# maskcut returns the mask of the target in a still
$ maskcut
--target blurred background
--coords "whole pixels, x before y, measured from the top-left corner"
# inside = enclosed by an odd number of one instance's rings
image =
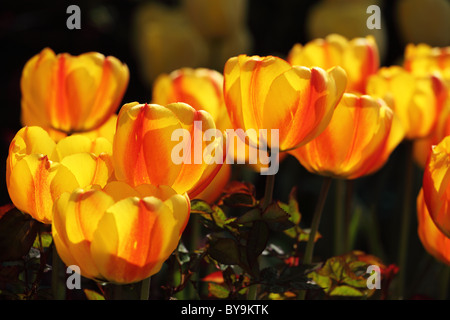
[[[432,46],[450,46],[450,0],[392,0],[388,1],[344,0],[224,0],[220,1],[202,0],[158,0],[151,1],[127,0],[44,1],[4,0],[0,6],[0,23],[1,63],[0,82],[1,114],[0,119],[1,175],[0,206],[9,202],[4,175],[9,143],[20,128],[20,79],[23,66],[33,56],[48,46],[57,53],[66,52],[75,55],[90,51],[96,51],[117,57],[130,67],[130,81],[123,102],[147,102],[151,100],[152,82],[158,74],[182,67],[208,67],[222,72],[224,64],[229,57],[242,53],[285,57],[295,43],[305,43],[312,39],[336,32],[350,38],[372,34],[378,43],[382,65],[400,64],[406,43],[424,42]],[[357,225],[355,247],[377,255],[387,264],[395,262],[402,199],[404,151],[401,144],[380,172],[353,182],[353,214],[359,214],[358,218],[351,220]],[[309,224],[322,179],[306,172],[293,157],[284,159],[276,179],[275,198],[286,201],[292,186],[298,186],[298,198],[305,225]],[[409,262],[417,265],[407,279],[422,279],[438,266],[434,261],[430,261],[419,242],[414,219],[411,229],[411,252]],[[320,228],[321,235],[333,233],[333,207],[335,186],[332,186]],[[81,10],[81,29],[69,30],[65,24],[70,15],[65,11],[70,4],[77,4]],[[381,29],[370,30],[365,26],[370,14],[366,13],[367,6],[377,4],[381,10]],[[332,237],[324,237],[316,244],[316,254],[326,258],[330,256],[329,248],[333,248]],[[250,172],[240,172],[236,179],[253,179],[260,197],[264,187],[264,177]],[[409,284],[417,287],[416,293],[422,295],[432,294],[433,281],[414,283]],[[421,184],[421,172],[417,166],[415,174],[414,191],[416,196]],[[368,233],[380,231],[378,241],[369,240]],[[376,212],[376,221],[369,213],[372,209]]]

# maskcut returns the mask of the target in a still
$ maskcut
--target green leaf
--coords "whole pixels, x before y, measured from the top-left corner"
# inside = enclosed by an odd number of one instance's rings
[[[289,219],[290,217],[288,213],[280,207],[279,203],[275,202],[267,207],[262,214],[262,219],[267,222],[271,230],[278,231],[282,231],[290,228],[294,226],[292,222]]]
[[[254,264],[259,256],[263,251],[266,247],[268,241],[269,235],[269,229],[267,225],[264,221],[254,221],[253,225],[249,231],[247,238],[246,253],[247,257],[247,261],[250,267]]]
[[[361,297],[369,297],[374,291],[367,288],[366,277],[365,271],[370,263],[360,259],[366,258],[367,256],[355,251],[344,255],[333,257],[325,261],[321,268],[315,270],[308,275],[316,284],[323,288],[325,293],[330,296]]]
[[[34,248],[39,248],[41,244],[40,244],[42,241],[42,246],[44,249],[50,247],[53,241],[52,235],[51,232],[42,232],[39,238],[39,234],[38,234],[35,239],[33,245]]]
[[[218,202],[219,205],[223,203],[227,206],[232,207],[254,207],[257,203],[255,196],[255,188],[251,183],[233,181],[226,186],[221,197]]]
[[[238,243],[234,239],[230,238],[218,238],[211,241],[209,245],[208,252],[212,258],[216,260],[220,263],[227,265],[238,265],[240,262],[240,251]]]
[[[14,207],[3,214],[0,219],[0,261],[10,261],[19,259],[28,253],[33,244],[37,234],[40,223],[33,219],[27,214],[23,213]]]
[[[209,283],[208,284],[208,290],[211,295],[217,298],[222,299],[228,298],[230,292],[228,289],[221,285],[216,283],[211,282]]]
[[[85,289],[83,290],[88,300],[105,300],[105,297],[99,293],[93,290],[87,289]]]

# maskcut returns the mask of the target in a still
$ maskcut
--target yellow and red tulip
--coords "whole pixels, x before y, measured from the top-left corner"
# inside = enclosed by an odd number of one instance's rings
[[[437,228],[432,218],[431,217],[424,199],[423,193],[423,189],[421,189],[417,198],[416,203],[417,208],[418,228],[418,233],[420,240],[422,244],[429,254],[430,254],[438,260],[450,266],[450,239]]]
[[[16,135],[10,144],[7,165],[6,181],[9,194],[12,202],[20,210],[31,215],[36,220],[48,224],[52,222],[52,207],[54,200],[64,192],[69,192],[78,187],[86,188],[92,185],[104,186],[113,174],[111,155],[112,146],[106,139],[102,138],[91,140],[86,137],[75,135],[62,139],[57,144],[51,139],[46,131],[39,127],[23,127]]]
[[[399,118],[405,130],[405,138],[411,140],[429,136],[435,128],[440,113],[444,105],[446,97],[446,90],[445,85],[441,77],[437,74],[425,76],[417,76],[407,71],[403,68],[399,66],[381,67],[378,72],[370,77],[367,86],[367,94],[384,99],[390,108],[391,107]]]
[[[137,188],[133,188],[125,183],[116,181],[108,184],[102,189],[93,189],[89,190],[77,189],[70,193],[64,193],[54,203],[52,232],[57,252],[66,265],[77,265],[82,275],[88,278],[122,284],[138,282],[155,274],[160,270],[164,262],[176,248],[179,240],[188,220],[190,212],[190,204],[188,196],[177,194],[171,187],[163,186],[141,185]]]
[[[225,140],[218,139],[211,141],[204,141],[204,133],[208,130],[216,130],[214,120],[210,114],[202,110],[197,111],[186,103],[174,103],[163,106],[156,104],[140,104],[136,102],[123,105],[118,117],[116,134],[114,138],[113,149],[113,156],[116,178],[135,186],[142,184],[165,185],[171,186],[174,190],[181,194],[188,192],[189,196],[193,198],[207,186],[217,173],[224,161],[226,154],[222,144]],[[223,156],[220,161],[209,163],[202,157],[207,150],[220,148]],[[172,139],[175,130],[189,134],[189,136],[177,136]],[[182,157],[181,161],[173,161],[174,151],[176,156]],[[184,155],[180,156],[182,150]]]
[[[375,172],[386,162],[394,148],[403,140],[403,129],[398,123],[394,122],[394,115],[391,109],[380,99],[376,99],[366,95],[357,95],[346,92],[337,107],[329,125],[318,137],[302,147],[289,151],[308,171],[321,175],[344,179],[354,179]]]
[[[129,81],[129,71],[127,66],[114,57],[110,56],[106,57],[100,53],[94,52],[85,53],[78,56],[73,56],[67,53],[55,54],[51,49],[45,48],[27,62],[23,70],[21,79],[22,101],[22,125],[27,126],[37,126],[69,133],[94,130],[104,124],[119,107]]]
[[[435,223],[438,229],[448,237],[450,237],[450,208],[449,204],[450,198],[450,188],[449,181],[450,173],[449,169],[450,149],[450,137],[448,136],[432,148],[430,155],[424,170],[423,183],[423,194],[426,205],[431,217]]]
[[[335,34],[331,34],[324,38],[317,38],[307,43],[303,46],[297,43],[293,46],[288,55],[288,61],[293,65],[312,67],[316,66],[325,69],[329,69],[335,66],[340,66],[346,71],[347,77],[347,92],[354,92],[365,93],[366,84],[369,76],[376,73],[379,67],[379,55],[377,45],[373,36],[360,37],[349,40],[341,35]]]
[[[240,55],[227,60],[224,70],[224,97],[231,123],[236,130],[241,129],[245,131],[250,129],[258,131],[262,129],[270,130],[274,129],[279,130],[279,143],[271,144],[270,137],[265,141],[250,137],[250,143],[258,146],[262,142],[271,148],[276,147],[283,151],[296,148],[308,142],[320,134],[326,127],[330,121],[335,108],[341,98],[346,86],[346,75],[344,70],[338,66],[327,71],[317,67],[309,68],[298,66],[293,66],[283,59],[273,56],[264,57]]]

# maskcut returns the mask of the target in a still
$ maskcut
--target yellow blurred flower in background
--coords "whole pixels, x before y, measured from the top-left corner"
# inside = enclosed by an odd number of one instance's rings
[[[446,92],[445,85],[441,77],[437,75],[417,76],[407,71],[403,68],[399,66],[381,67],[377,73],[369,78],[366,90],[367,94],[384,99],[390,108],[391,107],[399,118],[405,130],[405,138],[411,140],[427,137],[433,132],[445,102],[446,96]]]
[[[377,72],[380,63],[377,45],[373,36],[360,37],[349,40],[342,36],[337,34],[331,34],[323,39],[321,38],[315,39],[303,45],[296,43],[289,52],[287,60],[293,65],[312,67],[316,66],[324,69],[328,69],[336,66],[340,66],[346,71],[347,77],[347,92],[354,92],[365,93],[366,84],[369,76]]]

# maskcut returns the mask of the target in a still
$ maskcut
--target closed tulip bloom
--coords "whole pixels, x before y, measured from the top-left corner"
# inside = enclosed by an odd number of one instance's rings
[[[433,220],[430,215],[424,199],[423,193],[423,189],[421,189],[417,198],[416,203],[417,208],[418,228],[418,233],[420,240],[422,244],[429,254],[430,254],[438,260],[450,266],[450,239],[437,228]]]
[[[156,104],[140,104],[136,102],[124,105],[120,110],[117,123],[117,129],[113,145],[113,156],[116,178],[135,186],[142,184],[168,185],[181,194],[188,192],[190,197],[194,197],[204,189],[215,176],[223,163],[226,152],[221,144],[224,140],[218,139],[210,141],[206,141],[204,133],[209,130],[215,131],[216,129],[214,121],[210,114],[203,110],[198,111],[184,103],[174,103],[163,106]],[[208,163],[203,156],[209,150],[217,150],[218,161]],[[222,149],[222,155],[218,154]]]
[[[64,192],[69,192],[76,188],[97,185],[104,186],[113,175],[112,161],[110,156],[112,147],[110,143],[104,139],[91,140],[87,137],[75,136],[64,138],[57,144],[51,139],[46,131],[39,127],[24,127],[16,135],[10,145],[7,161],[7,168],[6,179],[8,191],[12,202],[21,211],[29,214],[35,219],[46,224],[52,223],[52,208],[54,200]]]
[[[320,134],[326,127],[330,121],[335,108],[341,98],[346,86],[346,75],[344,70],[338,66],[327,71],[317,67],[309,68],[298,66],[293,66],[283,59],[273,56],[264,57],[240,55],[227,60],[224,71],[224,96],[231,123],[235,129],[249,130],[274,129],[279,130],[279,143],[271,144],[270,137],[265,141],[260,141],[252,137],[250,143],[259,146],[261,142],[269,147],[276,147],[283,151],[296,148],[308,142]]]
[[[355,92],[365,93],[366,84],[369,76],[377,72],[379,65],[379,55],[377,45],[373,36],[360,37],[349,40],[341,35],[335,34],[331,34],[326,37],[314,39],[303,46],[300,44],[295,44],[289,53],[288,60],[291,64],[309,67],[317,66],[326,69],[339,65],[346,71],[347,77],[347,92],[357,91]]]
[[[55,54],[51,49],[46,48],[27,62],[23,70],[21,80],[22,102],[22,121],[24,126],[39,126],[69,133],[93,130],[104,124],[117,109],[122,99],[129,81],[129,71],[127,66],[114,57],[110,56],[106,57],[100,53],[94,52],[85,53],[78,56],[73,56],[67,53]]]
[[[81,276],[96,280],[124,284],[137,282],[156,274],[161,268],[164,262],[176,248],[179,240],[188,220],[190,211],[190,204],[188,196],[178,194],[168,186],[160,186],[144,185],[134,188],[123,182],[114,181],[108,184],[102,189],[93,189],[89,190],[77,189],[70,193],[65,193],[56,200],[53,210],[54,216],[52,227],[52,232],[56,248],[61,258],[66,265],[79,265]]]
[[[205,110],[212,116],[218,129],[223,130],[231,128],[223,97],[223,75],[215,70],[204,68],[180,68],[168,74],[161,74],[155,81],[153,86],[152,101],[154,103],[162,105],[179,102],[183,102],[198,110]]]
[[[445,85],[441,77],[436,74],[427,76],[417,76],[398,66],[382,67],[377,73],[369,78],[367,89],[367,94],[382,98],[394,111],[399,118],[405,130],[405,138],[411,140],[426,137],[432,134],[437,122],[438,117],[443,107],[446,97]]]
[[[391,151],[403,138],[401,127],[393,126],[394,113],[382,100],[365,95],[360,96],[355,94],[345,93],[336,109],[329,125],[319,136],[304,146],[289,152],[310,172],[331,177],[345,179],[355,179],[374,172],[386,162]],[[397,132],[390,132],[393,130],[400,130]]]
[[[427,164],[424,170],[423,183],[423,190],[425,202],[431,217],[439,229],[448,237],[450,237],[450,209],[449,205],[450,197],[449,174],[450,141],[450,137],[446,136],[443,140],[433,147],[428,159]]]

